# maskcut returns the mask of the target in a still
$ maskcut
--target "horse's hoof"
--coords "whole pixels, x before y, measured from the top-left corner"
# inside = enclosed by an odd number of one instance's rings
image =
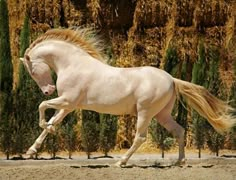
[[[26,152],[26,157],[24,158],[29,159],[33,159],[34,157],[32,156],[36,155],[37,151],[34,149],[31,148],[27,150],[29,151]]]
[[[24,159],[34,159],[34,155],[30,155],[27,154],[23,155]]]
[[[126,165],[126,163],[121,161],[119,161],[113,165],[115,165],[115,167],[125,167]]]
[[[179,160],[173,165],[177,166],[181,166],[186,164],[186,159],[182,159],[180,160]]]

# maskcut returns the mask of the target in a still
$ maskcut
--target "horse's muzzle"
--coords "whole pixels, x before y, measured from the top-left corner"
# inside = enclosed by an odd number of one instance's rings
[[[42,90],[44,94],[45,95],[49,96],[50,95],[54,93],[52,92],[54,92],[56,88],[55,85],[52,85],[48,84],[48,85],[42,88]]]

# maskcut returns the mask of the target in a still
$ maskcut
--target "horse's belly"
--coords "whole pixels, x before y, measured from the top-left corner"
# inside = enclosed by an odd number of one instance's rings
[[[134,115],[136,114],[136,107],[135,103],[127,102],[118,102],[120,103],[112,104],[95,104],[97,103],[91,104],[85,104],[80,107],[80,108],[88,110],[92,110],[100,113],[104,113],[108,114],[119,115],[127,114]]]

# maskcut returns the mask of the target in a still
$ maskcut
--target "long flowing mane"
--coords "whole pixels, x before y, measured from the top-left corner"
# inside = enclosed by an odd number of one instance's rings
[[[59,40],[67,42],[75,45],[83,49],[84,50],[93,57],[101,61],[103,61],[104,57],[103,49],[101,41],[96,35],[95,31],[90,28],[77,28],[75,29],[53,29],[49,30],[34,41],[26,51],[25,54],[28,54],[32,48],[33,48],[38,44],[46,40]]]

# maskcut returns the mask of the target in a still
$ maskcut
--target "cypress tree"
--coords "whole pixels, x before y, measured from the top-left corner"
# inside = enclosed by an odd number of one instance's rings
[[[194,64],[192,72],[192,82],[199,85],[204,85],[205,83],[206,70],[207,66],[205,50],[204,44],[202,39],[199,44],[198,57],[198,59]]]
[[[209,148],[212,152],[216,153],[216,156],[219,156],[219,152],[221,148],[222,150],[224,147],[225,137],[220,134],[216,132],[215,132],[213,128],[211,128],[210,130],[209,128],[208,137],[209,137],[207,141],[207,144]]]
[[[236,110],[236,57],[234,57],[234,65],[233,63],[234,71],[234,82],[231,88],[231,94],[229,99],[231,100],[231,106],[235,108]],[[236,149],[236,124],[233,128],[231,134],[230,132],[230,137],[231,147],[232,149]],[[232,112],[235,117],[236,115],[236,111],[235,111],[233,112]]]
[[[235,108],[236,108],[236,77],[234,81],[234,82],[231,88],[231,96],[230,94],[231,106]],[[231,148],[235,150],[236,148],[236,125],[235,125],[232,130],[232,132],[230,132],[230,140]],[[232,112],[235,117],[236,115],[236,111],[234,112]]]
[[[214,47],[210,47],[209,52],[210,67],[208,73],[208,81],[207,83],[208,89],[213,95],[218,96],[222,94],[222,91],[220,91],[222,84],[219,76],[219,72],[220,54],[218,49]],[[207,144],[211,151],[216,153],[216,156],[220,155],[219,154],[219,150],[223,148],[225,139],[225,137],[217,132],[216,132],[212,126],[208,125],[207,138]]]
[[[204,86],[205,82],[206,71],[207,66],[206,61],[205,49],[203,41],[200,41],[199,46],[198,55],[198,59],[194,64],[192,72],[192,82],[199,85]],[[204,146],[205,142],[206,131],[205,128],[206,124],[206,120],[197,113],[198,112],[193,111],[192,117],[193,125],[193,133],[194,143],[198,150],[198,157],[201,158],[201,150]]]
[[[15,117],[16,121],[14,123],[14,132],[13,130],[14,138],[14,145],[13,152],[20,155],[25,152],[27,148],[31,145],[38,135],[40,129],[38,125],[38,106],[42,99],[41,93],[37,85],[30,76],[22,63],[20,63],[19,68],[19,80],[16,89],[16,99]],[[23,27],[20,34],[20,57],[23,57],[25,51],[28,47],[30,43],[30,27],[29,16],[26,14],[24,21]]]
[[[71,112],[73,113],[68,114],[65,118],[62,123],[63,123],[62,128],[64,134],[65,140],[65,146],[69,154],[69,159],[73,158],[72,157],[72,152],[76,150],[77,148],[78,142],[77,138],[77,134],[74,128],[77,122],[77,113],[75,112]]]
[[[59,143],[60,139],[59,137],[59,133],[57,130],[55,134],[49,134],[46,139],[45,145],[47,152],[51,155],[51,159],[56,159],[56,154],[59,150],[60,148]]]
[[[25,19],[24,17],[24,22],[23,27],[20,34],[20,51],[19,53],[20,57],[24,57],[24,54],[27,48],[29,47],[30,43],[30,26],[29,17],[26,13]],[[26,83],[26,81],[30,81],[29,82],[30,83],[31,80],[32,82],[31,78],[28,73],[23,64],[24,63],[20,63],[19,68],[19,78],[18,87],[17,85],[18,90],[20,89],[24,90],[23,89]]]
[[[10,39],[9,32],[9,25],[8,12],[7,1],[5,0],[0,0],[0,38],[0,52],[1,56],[0,67],[1,72],[0,81],[0,88],[1,92],[6,93],[11,93],[13,85],[13,67],[11,59]]]
[[[100,117],[100,132],[99,136],[100,140],[100,148],[104,153],[106,158],[108,155],[108,153],[111,149],[115,147],[116,143],[117,127],[117,116],[106,114],[101,114]]]
[[[87,154],[88,159],[90,159],[91,153],[97,150],[99,146],[99,122],[100,120],[99,115],[97,112],[85,110],[82,110],[82,127],[81,131],[82,145]]]
[[[12,114],[13,108],[12,110],[13,102],[13,94],[12,90],[13,86],[13,67],[11,59],[10,41],[9,32],[9,27],[8,10],[7,1],[5,0],[0,0],[0,55],[0,132],[1,130],[0,139],[1,141],[0,146],[2,150],[6,155],[7,159],[9,159],[9,157],[11,149],[12,142],[11,141],[12,136],[11,131],[11,120],[13,119]]]

